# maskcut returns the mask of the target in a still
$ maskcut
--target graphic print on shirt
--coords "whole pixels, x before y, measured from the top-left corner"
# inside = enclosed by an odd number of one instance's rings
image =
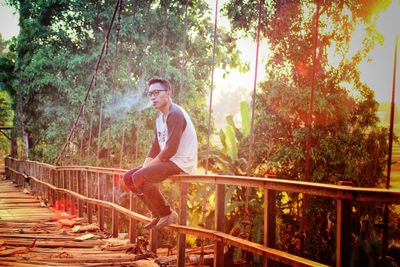
[[[161,123],[160,127],[157,130],[157,136],[160,148],[162,151],[165,147],[166,143],[168,134],[168,130],[166,126],[166,123]]]

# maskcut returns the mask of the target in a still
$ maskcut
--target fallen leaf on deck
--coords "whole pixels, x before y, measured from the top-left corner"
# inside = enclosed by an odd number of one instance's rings
[[[83,235],[76,238],[75,239],[75,240],[79,240],[81,241],[90,239],[94,237],[96,237],[96,235],[89,233],[84,235]]]
[[[75,226],[72,228],[72,232],[76,233],[77,232],[94,231],[99,230],[99,226],[95,223],[91,224],[83,226]]]
[[[57,221],[59,223],[65,226],[69,226],[71,227],[75,225],[76,223],[75,221],[67,219],[61,219]]]

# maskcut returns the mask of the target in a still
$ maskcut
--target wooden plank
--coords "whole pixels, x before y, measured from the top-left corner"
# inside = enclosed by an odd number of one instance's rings
[[[100,242],[96,242],[96,243],[92,241],[90,242],[77,242],[61,240],[59,242],[52,240],[54,241],[38,241],[33,245],[36,247],[43,247],[52,248],[56,247],[71,248],[92,248],[96,246],[97,245],[101,245],[104,243]],[[33,241],[31,240],[10,240],[4,239],[4,245],[13,246],[28,246],[32,245]]]
[[[20,234],[4,234],[0,233],[0,240],[3,240],[7,238],[13,238],[11,239],[19,238],[23,238],[40,239],[44,239],[63,240],[74,240],[77,236],[81,236],[79,235],[71,235],[73,236],[66,235],[54,234],[44,233],[43,235],[39,234],[24,234],[26,233]]]
[[[82,266],[83,263],[88,266],[127,266],[131,265],[136,255],[130,254],[124,252],[134,244],[102,249],[108,244],[106,239],[102,239],[105,233],[101,232],[95,232],[97,237],[93,239],[81,241],[74,239],[82,235],[82,233],[72,233],[70,227],[63,226],[59,223],[52,220],[61,216],[60,212],[46,207],[41,207],[38,200],[34,197],[30,196],[18,191],[19,189],[13,186],[6,180],[6,187],[0,179],[0,196],[3,196],[0,202],[0,247],[0,266],[36,267],[41,266]],[[1,189],[6,190],[10,193],[4,193]],[[80,218],[78,222],[85,223]]]

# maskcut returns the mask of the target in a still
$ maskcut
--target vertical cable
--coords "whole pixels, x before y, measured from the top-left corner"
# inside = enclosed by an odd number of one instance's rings
[[[305,171],[305,180],[310,182],[311,176],[310,164],[311,158],[311,153],[312,131],[312,122],[314,99],[315,82],[316,64],[316,54],[318,42],[318,36],[319,16],[320,2],[317,0],[316,3],[315,26],[314,43],[314,47],[312,60],[313,66],[312,70],[311,85],[310,99],[309,112],[307,122],[307,137],[306,148]]]
[[[254,74],[253,90],[252,99],[251,122],[251,124],[249,136],[249,146],[248,157],[247,172],[246,172],[248,176],[250,175],[250,171],[252,164],[252,159],[253,154],[252,154],[254,143],[254,126],[255,108],[256,100],[257,78],[258,67],[259,55],[260,37],[261,31],[262,9],[263,4],[263,0],[259,0],[258,15],[258,24],[257,28],[256,47],[255,71]]]
[[[215,60],[216,41],[217,35],[217,27],[218,7],[218,0],[216,0],[215,9],[214,27],[213,38],[213,42],[212,63],[211,77],[210,92],[209,108],[208,113],[208,123],[207,140],[207,144],[206,163],[205,174],[207,174],[208,170],[209,160],[210,144],[211,124],[212,107],[213,89],[214,78]]]
[[[305,167],[305,180],[310,182],[311,178],[311,153],[312,131],[313,114],[314,98],[315,82],[316,66],[316,54],[318,42],[318,32],[319,20],[320,0],[316,0],[315,22],[315,26],[313,38],[312,74],[311,81],[311,87],[309,108],[309,112],[306,124],[307,128],[306,152]],[[300,231],[304,238],[308,223],[308,219],[306,215],[306,211],[308,206],[308,199],[306,194],[303,194],[302,207],[302,216],[303,214],[302,222],[300,227]],[[305,239],[301,237],[300,242],[300,248],[304,250],[304,243]]]
[[[184,31],[182,49],[181,67],[180,84],[179,91],[177,96],[178,104],[180,103],[181,95],[183,90],[185,73],[186,57],[186,45],[187,41],[188,23],[188,0],[186,0],[185,3],[185,8],[184,27]]]
[[[115,48],[114,69],[112,87],[112,99],[111,101],[112,105],[115,105],[115,96],[116,88],[118,84],[118,79],[119,55],[119,35],[121,28],[121,16],[123,7],[122,2],[122,0],[118,0],[118,6],[119,4],[118,13],[118,18],[116,26],[116,35]],[[107,138],[107,159],[110,160],[111,149],[110,146],[111,135],[113,122],[113,116],[111,113],[109,120],[109,130]]]
[[[395,109],[394,111],[395,103],[396,79],[397,65],[397,61],[398,39],[398,35],[396,35],[396,38],[394,52],[394,67],[393,71],[392,92],[391,106],[390,115],[390,119],[389,142],[389,146],[387,166],[387,171],[386,188],[389,190],[390,186],[392,158],[393,131],[394,125],[394,117]],[[385,264],[388,245],[388,234],[389,212],[389,205],[385,202],[384,207],[383,222],[384,220],[383,230],[382,243],[381,254],[382,264]]]
[[[249,137],[248,157],[247,168],[246,172],[247,176],[250,176],[250,171],[252,166],[253,158],[254,134],[254,126],[255,108],[256,100],[257,78],[258,69],[259,53],[260,40],[261,30],[262,10],[263,4],[263,0],[260,0],[258,8],[258,22],[257,26],[256,47],[255,70],[254,76],[253,87],[252,102],[251,119],[251,123]],[[247,186],[245,196],[245,217],[247,218],[249,214],[249,202],[250,188]]]

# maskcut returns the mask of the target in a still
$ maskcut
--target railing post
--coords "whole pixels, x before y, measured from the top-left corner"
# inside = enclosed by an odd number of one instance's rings
[[[272,248],[275,246],[276,224],[276,191],[265,188],[264,195],[264,245]],[[273,261],[269,259],[264,256],[263,263],[263,267],[272,266]]]
[[[89,175],[89,172],[86,168],[85,173],[85,177],[86,195],[89,199],[90,198],[92,197],[91,192],[92,194],[92,190],[89,189],[93,186],[90,185],[89,178],[92,175]],[[88,222],[89,224],[93,223],[93,216],[92,218],[93,211],[93,207],[91,203],[88,202],[86,203],[87,207],[87,214]]]
[[[67,189],[67,185],[66,172],[65,170],[62,170],[62,183],[63,189]],[[68,212],[67,209],[67,193],[64,193],[62,194],[63,198],[62,200],[63,204],[63,210],[64,212]]]
[[[69,190],[73,192],[75,191],[74,189],[74,185],[75,175],[76,171],[72,170],[70,170],[69,173]],[[71,195],[69,195],[71,206],[71,210],[70,214],[73,215],[77,214],[76,213],[75,207],[76,202],[76,198]]]
[[[77,191],[78,193],[83,195],[82,177],[82,172],[81,168],[78,172],[77,170]],[[79,217],[83,217],[83,201],[80,199],[78,199],[78,215]]]
[[[150,247],[151,251],[155,253],[157,252],[158,244],[158,230],[151,229],[150,232]],[[158,190],[160,185],[161,184],[157,184]]]
[[[137,232],[137,223],[135,219],[131,218],[129,220],[129,236],[131,244],[136,242]],[[137,207],[137,203],[133,193],[131,192],[133,191],[129,191],[129,209],[132,211],[136,211]]]
[[[118,175],[112,174],[112,183],[113,187],[112,192],[112,203],[116,203],[116,199],[119,199],[120,193],[119,195],[120,189],[121,188],[117,187],[119,184],[120,183],[116,183],[116,179],[118,179],[118,182],[120,177]],[[118,219],[118,211],[117,213],[115,209],[112,209],[112,233],[113,237],[118,237],[118,230],[119,226]]]
[[[38,183],[38,198],[39,196],[42,200],[46,197],[45,196],[43,188],[43,185],[40,183]],[[44,181],[43,168],[40,164],[36,163],[34,163],[38,166],[39,172],[38,177],[37,177],[40,181]]]
[[[44,203],[47,199],[48,201],[47,188],[46,186],[42,184],[41,186],[42,188],[42,201],[44,201]],[[42,176],[41,181],[46,182],[47,182],[47,167],[46,169],[43,165],[42,167]]]
[[[215,192],[216,197],[215,218],[215,220],[216,230],[220,232],[225,232],[225,185],[221,184],[217,184],[216,187],[216,194]],[[216,241],[214,247],[214,267],[223,267],[224,265],[224,244],[225,243]]]
[[[187,196],[188,184],[186,183],[181,183],[183,182],[179,183],[179,189],[180,193],[179,198],[179,224],[185,226],[186,226],[187,222]],[[185,266],[186,250],[186,235],[184,234],[179,234],[178,237],[178,262],[177,266],[179,267],[183,267]]]
[[[45,186],[46,194],[46,201],[50,202],[51,195],[50,191],[51,191],[49,187]],[[45,174],[46,181],[44,182],[49,183],[50,183],[50,170],[46,165],[46,173],[45,171],[46,175]]]
[[[53,170],[53,168],[48,168],[48,183],[52,185],[54,185]],[[49,187],[48,188],[49,200],[48,198],[49,205],[52,205],[54,197],[54,190]]]
[[[30,170],[28,174],[28,175],[33,176],[39,179],[38,168],[38,166],[36,165],[32,166],[30,166]],[[32,178],[29,182],[30,182],[31,192],[32,190],[35,196],[39,195],[38,194],[38,191],[37,184]],[[21,168],[20,172],[22,172],[26,173],[26,171]],[[18,166],[21,167],[19,166],[23,167],[22,166],[21,162],[18,162]]]
[[[150,250],[155,253],[157,252],[158,244],[158,230],[152,229],[150,231]]]
[[[45,181],[46,183],[50,183],[50,170],[46,165],[45,173],[46,173],[45,177]],[[46,197],[46,201],[50,202],[50,188],[46,186],[45,185]]]
[[[57,187],[58,187],[58,180],[57,175],[58,177],[58,173],[57,169],[53,169],[52,172],[52,185],[53,185]],[[55,207],[55,205],[58,200],[58,191],[56,190],[52,190],[52,206]]]
[[[100,177],[100,173],[97,173],[98,191],[98,200],[102,200],[103,199],[104,189],[103,185],[104,183],[104,179]],[[102,230],[104,230],[104,208],[100,205],[98,205],[98,220],[99,228]]]
[[[345,266],[350,266],[351,262],[351,209],[352,205],[351,200],[349,200],[338,198],[337,201],[337,215],[336,252],[336,267]],[[353,182],[349,181],[339,181],[337,185],[344,185],[351,186]],[[343,191],[341,191],[341,192],[343,196]]]

